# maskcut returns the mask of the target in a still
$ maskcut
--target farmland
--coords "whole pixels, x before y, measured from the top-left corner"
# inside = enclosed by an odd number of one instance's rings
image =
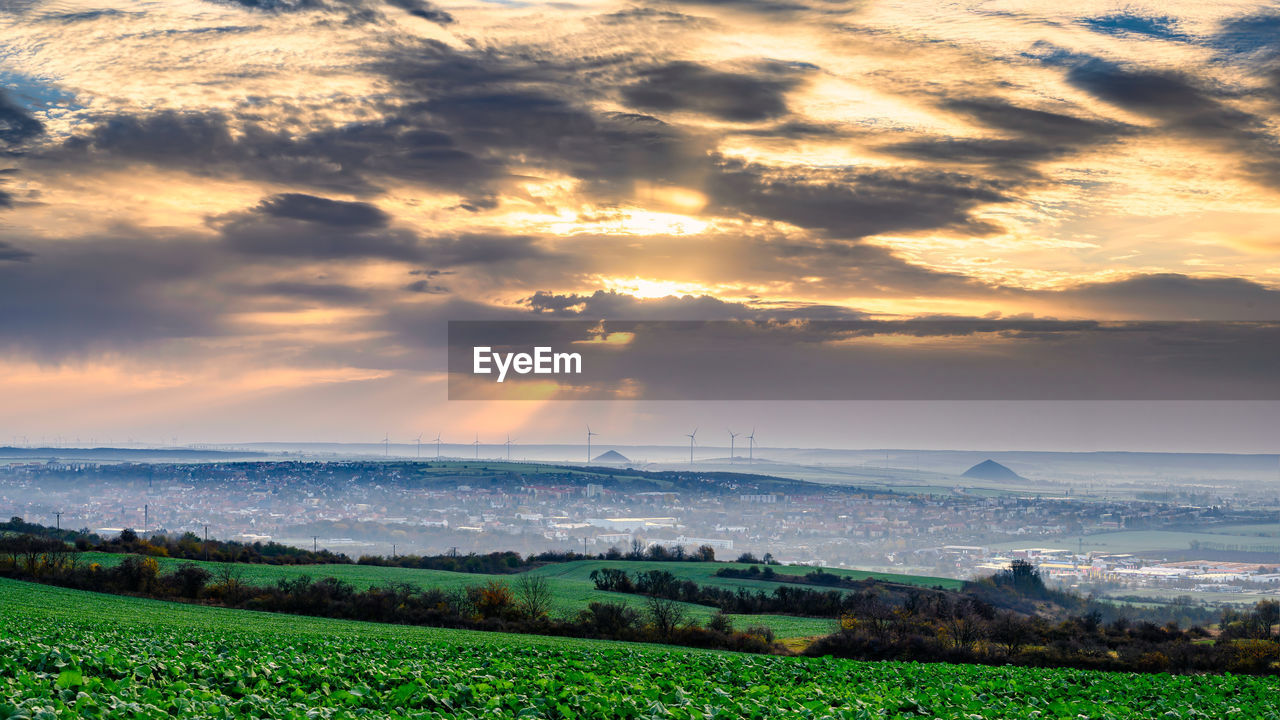
[[[554,596],[552,613],[558,616],[571,616],[584,609],[593,601],[622,603],[641,609],[644,598],[631,594],[598,591],[589,577],[591,570],[601,567],[620,567],[633,572],[654,569],[667,569],[681,577],[704,583],[769,591],[779,583],[716,577],[713,572],[720,567],[748,567],[744,565],[717,563],[576,561],[545,566],[532,572],[547,577]],[[493,578],[512,580],[512,575],[495,576],[434,570],[394,568],[363,565],[311,565],[289,566],[235,564],[244,582],[257,585],[272,585],[280,580],[309,576],[314,579],[333,577],[350,583],[358,590],[395,583],[407,583],[423,588],[453,589],[482,584]],[[767,626],[781,639],[813,637],[830,633],[835,623],[830,619],[769,615],[731,615],[734,625],[741,628],[756,625]],[[92,552],[83,554],[82,562],[112,565],[121,561],[124,555]],[[701,621],[709,619],[715,610],[701,605],[683,604],[688,615]],[[158,557],[162,572],[171,572],[185,561]],[[222,564],[195,562],[216,573]],[[853,571],[834,570],[839,573],[861,577]],[[953,580],[936,579],[941,583],[959,583]]]
[[[0,718],[187,717],[349,718],[366,716],[440,718],[492,717],[595,718],[931,718],[973,720],[1027,718],[1280,718],[1272,698],[1280,686],[1275,680],[1236,676],[1166,676],[975,666],[929,665],[743,655],[643,645],[383,625],[256,613],[94,594],[0,579]]]

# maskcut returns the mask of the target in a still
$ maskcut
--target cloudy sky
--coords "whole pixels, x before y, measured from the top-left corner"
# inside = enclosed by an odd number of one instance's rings
[[[1062,323],[1062,334],[1119,321],[1280,321],[1280,4],[1264,3],[843,2],[839,0],[685,0],[674,2],[430,2],[426,0],[8,1],[0,13],[0,444],[25,436],[201,441],[406,439],[424,431],[561,442],[590,417],[621,441],[664,442],[674,425],[759,422],[779,444],[1272,450],[1276,403],[1094,405],[875,406],[834,403],[751,404],[446,402],[444,323],[464,319],[985,319],[1009,324],[1000,341],[1016,345],[1027,322]],[[1215,324],[1213,333],[1171,334],[1167,345],[1199,347],[1189,367],[1262,378],[1275,356],[1274,328]],[[938,361],[974,348],[970,331],[932,337],[919,351]],[[1061,346],[1047,343],[1026,351],[1051,364]],[[865,342],[902,347],[903,335],[886,331]],[[1218,368],[1211,358],[1232,353],[1246,357]]]

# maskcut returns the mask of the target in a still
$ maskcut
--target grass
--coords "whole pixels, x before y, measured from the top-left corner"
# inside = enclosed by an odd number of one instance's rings
[[[0,579],[0,718],[244,718],[542,718],[553,719],[762,718],[832,720],[932,718],[939,720],[1090,719],[1127,720],[1206,718],[1280,720],[1276,679],[1239,676],[1168,676],[1062,670],[758,656],[650,645],[386,625],[231,610],[90,593]]]
[[[257,585],[273,585],[280,580],[309,576],[314,579],[333,577],[350,583],[359,590],[391,583],[406,583],[425,588],[453,589],[482,584],[494,578],[512,580],[512,575],[495,576],[467,573],[358,565],[310,565],[288,566],[235,564],[244,582]],[[547,577],[554,595],[551,614],[562,617],[574,616],[593,602],[621,602],[639,610],[643,608],[644,598],[631,594],[598,591],[588,576],[595,567],[623,567],[635,571],[682,565],[696,566],[715,565],[708,563],[663,563],[578,561],[546,566],[533,572]],[[835,622],[830,619],[775,615],[734,615],[730,616],[737,628],[759,625],[769,627],[779,639],[808,638],[828,634],[834,630]],[[216,573],[224,564],[156,557],[162,572],[171,572],[184,562],[192,562]],[[109,566],[119,563],[125,556],[118,554],[92,552],[83,554],[82,562]],[[700,605],[681,603],[689,616],[704,622],[714,614],[714,609]],[[716,580],[729,581],[712,576],[713,570],[692,568],[691,572],[699,572]]]
[[[682,579],[692,580],[700,584],[715,585],[733,588],[742,587],[769,591],[783,583],[764,580],[717,577],[715,573],[722,568],[749,569],[753,565],[736,563],[669,562],[657,561],[605,561],[593,560],[551,564],[537,569],[534,573],[549,577],[580,580],[588,580],[591,571],[606,567],[623,568],[633,572],[641,572],[649,570],[666,570]],[[826,572],[859,580],[870,577],[882,580],[927,587],[941,586],[946,588],[959,589],[964,581],[949,578],[894,574],[835,568],[823,568]],[[803,575],[813,570],[811,566],[772,566],[777,573]],[[816,587],[812,585],[793,585],[797,587]]]

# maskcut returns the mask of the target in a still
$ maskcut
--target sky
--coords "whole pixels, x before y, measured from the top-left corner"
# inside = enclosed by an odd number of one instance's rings
[[[0,442],[63,438],[196,442],[410,439],[421,432],[563,443],[589,422],[618,442],[677,444],[689,426],[761,425],[778,445],[1275,451],[1277,323],[1280,316],[1280,4],[1239,2],[844,2],[840,0],[681,0],[674,2],[429,2],[425,0],[9,1],[0,11]],[[1008,357],[1075,376],[1104,362],[1116,383],[1159,374],[1161,386],[1232,387],[1229,401],[1062,402],[1064,384],[1040,402],[830,402],[787,400],[789,371],[753,380],[780,385],[775,402],[676,402],[539,400],[448,401],[445,323],[471,319],[724,320],[803,325],[809,319],[884,322],[857,342],[860,355],[936,384],[955,363]],[[954,332],[903,333],[902,321],[962,321]],[[1140,342],[1114,328],[1172,321]],[[681,370],[655,362],[640,383],[659,384]],[[1148,372],[1152,349],[1171,364]],[[821,378],[839,384],[838,358]],[[847,337],[818,341],[832,354]],[[1086,357],[1062,348],[1103,348]]]

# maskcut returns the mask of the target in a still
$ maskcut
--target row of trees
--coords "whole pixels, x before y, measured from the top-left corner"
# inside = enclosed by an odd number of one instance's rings
[[[1223,614],[1218,637],[1199,625],[1183,630],[1176,622],[1160,623],[1115,614],[1106,622],[1096,603],[1046,588],[1036,567],[1017,561],[1011,567],[959,592],[861,580],[857,591],[819,590],[779,586],[770,593],[701,585],[660,569],[631,573],[613,567],[592,572],[597,589],[645,595],[650,601],[703,603],[731,613],[765,613],[840,618],[840,631],[814,642],[805,653],[875,660],[939,661],[1072,667],[1134,671],[1213,672],[1227,671],[1258,674],[1280,674],[1280,640],[1272,630],[1280,621],[1280,603],[1264,601],[1248,612],[1229,610]]]
[[[194,563],[183,563],[170,573],[162,573],[155,557],[130,555],[111,567],[83,563],[63,542],[35,538],[0,538],[0,574],[85,590],[272,612],[391,623],[665,643],[761,653],[788,653],[765,627],[735,631],[728,617],[718,613],[705,627],[688,617],[680,603],[657,597],[647,598],[640,611],[623,603],[591,603],[588,608],[570,617],[553,617],[553,593],[546,578],[525,574],[454,589],[422,588],[406,583],[393,583],[360,591],[347,582],[333,578],[312,579],[308,576],[280,580],[272,585],[255,585],[244,580],[242,564],[221,563],[212,571]]]
[[[63,530],[25,522],[21,517],[13,517],[6,523],[0,523],[0,535],[19,535],[62,540],[74,544],[76,550],[138,554],[146,556],[256,564],[296,565],[311,564],[348,564],[353,562],[347,555],[326,550],[314,551],[273,542],[253,543],[202,538],[191,531],[176,535],[157,533],[145,538],[129,527],[113,538],[106,539],[86,531]],[[435,555],[362,555],[356,562],[364,565],[441,570],[479,574],[504,574],[520,572],[547,564],[582,560],[711,562],[715,560],[714,548],[706,545],[690,550],[682,546],[645,545],[641,540],[633,540],[628,550],[612,547],[600,554],[549,551],[523,556],[515,551],[460,554],[453,552]],[[743,554],[739,562],[763,562],[748,554]],[[766,553],[764,563],[772,562],[772,556]]]
[[[602,568],[594,571],[589,576],[598,590],[654,596],[681,602],[698,604],[717,608],[724,612],[742,614],[780,614],[835,618],[850,610],[855,602],[852,594],[834,590],[813,590],[780,585],[770,592],[699,584],[695,581],[679,578],[669,571],[655,569],[632,574],[618,568]]]
[[[359,558],[357,564],[394,567],[441,570],[485,574],[504,574],[521,572],[547,564],[584,560],[710,562],[715,560],[714,548],[704,545],[690,551],[681,545],[669,547],[658,544],[648,546],[638,540],[634,540],[627,552],[613,546],[604,553],[594,554],[549,551],[523,556],[514,551],[496,552],[486,554],[398,555],[393,557],[366,555]]]
[[[1106,624],[1094,613],[1057,620],[1005,610],[996,610],[962,594],[917,607],[892,607],[872,601],[841,618],[841,630],[814,642],[804,652],[808,655],[827,655],[870,660],[937,661],[1150,672],[1280,674],[1280,644],[1273,639],[1238,639],[1226,633],[1216,636],[1198,625],[1185,630],[1172,623],[1164,625],[1121,618]]]

